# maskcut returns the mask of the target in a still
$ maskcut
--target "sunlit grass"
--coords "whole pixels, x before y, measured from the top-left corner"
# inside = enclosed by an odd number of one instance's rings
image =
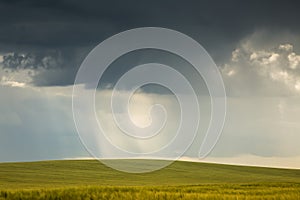
[[[215,184],[191,186],[88,186],[65,188],[64,187],[60,188],[24,190],[16,189],[18,190],[4,190],[0,192],[0,199],[71,199],[139,199],[300,199],[300,185],[295,183],[291,184],[269,183],[260,184]]]
[[[300,199],[300,170],[279,169],[254,167],[247,167],[201,163],[183,162],[176,162],[169,166],[161,170],[149,173],[139,174],[132,174],[120,172],[109,168],[97,161],[93,160],[74,160],[70,161],[51,161],[20,163],[0,163],[0,199],[204,199],[295,199]],[[145,164],[156,161],[151,160],[145,161]],[[133,160],[127,162],[136,162]]]

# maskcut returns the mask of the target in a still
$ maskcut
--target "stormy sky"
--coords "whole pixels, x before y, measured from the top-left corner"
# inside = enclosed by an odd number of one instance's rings
[[[0,161],[19,161],[89,157],[77,134],[72,115],[72,89],[77,71],[84,59],[93,48],[101,42],[111,36],[125,30],[142,27],[162,27],[177,30],[191,37],[201,44],[211,56],[222,74],[227,94],[227,116],[223,132],[219,141],[207,160],[238,163],[300,168],[300,149],[298,144],[300,140],[300,50],[299,1],[278,1],[274,0],[254,1],[118,1],[36,0],[0,0],[0,9]],[[207,96],[201,77],[194,76],[186,63],[170,54],[163,52],[147,50],[139,52],[133,52],[114,62],[106,73],[98,92],[99,98],[106,98],[112,86],[122,74],[135,65],[154,61],[171,65],[192,79],[192,83],[200,82],[198,92]],[[149,122],[143,113],[144,108],[160,100],[176,115],[176,102],[167,90],[155,87],[149,87],[142,90],[136,97],[136,122],[143,125]],[[104,119],[109,131],[115,132],[106,103],[98,106],[99,118]],[[185,155],[188,159],[197,157],[203,134],[194,143]],[[204,116],[202,121],[206,122],[210,118],[207,102],[203,102]],[[171,117],[170,128],[166,132],[172,132],[177,120]]]

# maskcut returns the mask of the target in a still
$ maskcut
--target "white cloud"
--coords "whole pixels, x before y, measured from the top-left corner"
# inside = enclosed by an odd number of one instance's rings
[[[295,88],[296,90],[300,91],[300,81],[297,81],[296,85],[295,83]]]
[[[23,88],[26,87],[26,84],[21,82],[13,81],[8,79],[7,77],[3,76],[1,80],[0,81],[0,85],[14,87],[19,87]]]
[[[13,87],[18,87],[22,88],[26,87],[30,87],[32,85],[30,84],[32,81],[32,76],[35,72],[34,71],[30,69],[26,69],[15,71],[8,71],[0,67],[0,85],[4,86]]]
[[[240,49],[237,49],[232,52],[232,56],[231,60],[234,62],[240,61],[239,60]]]
[[[288,57],[289,62],[290,66],[291,69],[295,69],[299,67],[300,61],[300,55],[298,55],[294,52],[293,52],[289,54]]]
[[[300,92],[299,85],[300,75],[300,71],[298,70],[300,62],[300,54],[294,51],[293,45],[288,43],[284,44],[262,45],[264,44],[259,45],[256,41],[258,36],[245,38],[232,53],[231,61],[223,65],[222,70],[222,74],[224,75],[225,83],[230,88],[228,93],[232,92],[237,95],[242,95],[248,91],[252,96],[258,93],[268,95],[278,95],[295,94]],[[243,87],[245,88],[238,88]]]
[[[289,51],[293,51],[293,45],[289,44],[281,44],[280,46],[279,44],[279,49],[282,50]]]

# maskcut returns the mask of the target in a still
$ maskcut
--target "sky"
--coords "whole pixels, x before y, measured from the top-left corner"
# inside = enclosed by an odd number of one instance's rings
[[[227,96],[227,112],[225,124],[220,138],[214,149],[204,161],[280,167],[300,168],[300,50],[299,1],[278,1],[274,0],[250,1],[123,1],[35,0],[0,0],[0,162],[57,159],[85,158],[90,156],[81,142],[74,123],[72,109],[72,91],[76,74],[83,60],[94,47],[107,38],[125,30],[142,27],[162,27],[179,31],[189,36],[201,44],[214,60],[223,78]],[[109,133],[118,133],[117,128],[113,122],[108,102],[113,86],[123,73],[131,69],[134,65],[147,63],[153,61],[170,65],[189,78],[191,82],[196,88],[202,111],[199,134],[184,156],[185,160],[197,160],[198,153],[210,116],[210,104],[206,87],[201,77],[197,76],[186,62],[169,53],[149,49],[130,53],[118,59],[109,67],[100,83],[96,93],[96,99],[100,99],[96,104],[97,115]],[[153,122],[148,113],[148,107],[161,101],[169,113],[168,124],[163,131],[165,137],[161,138],[162,143],[169,140],[178,123],[178,103],[169,90],[156,86],[145,86],[136,94],[131,103],[134,124],[145,127]],[[135,145],[119,142],[125,148]],[[149,151],[156,145],[142,146]],[[125,88],[118,98],[128,94]],[[105,148],[100,148],[104,155]]]

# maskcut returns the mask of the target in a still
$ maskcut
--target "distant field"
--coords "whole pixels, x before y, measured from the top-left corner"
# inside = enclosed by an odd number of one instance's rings
[[[300,199],[300,170],[281,169],[252,167],[186,162],[179,161],[161,170],[149,173],[137,174],[130,174],[117,171],[109,168],[97,161],[93,160],[73,160],[71,161],[48,161],[21,163],[0,163],[0,199],[197,199],[201,198],[210,199],[267,199]],[[156,161],[151,160],[145,161],[145,166]],[[130,162],[136,162],[132,160]]]

